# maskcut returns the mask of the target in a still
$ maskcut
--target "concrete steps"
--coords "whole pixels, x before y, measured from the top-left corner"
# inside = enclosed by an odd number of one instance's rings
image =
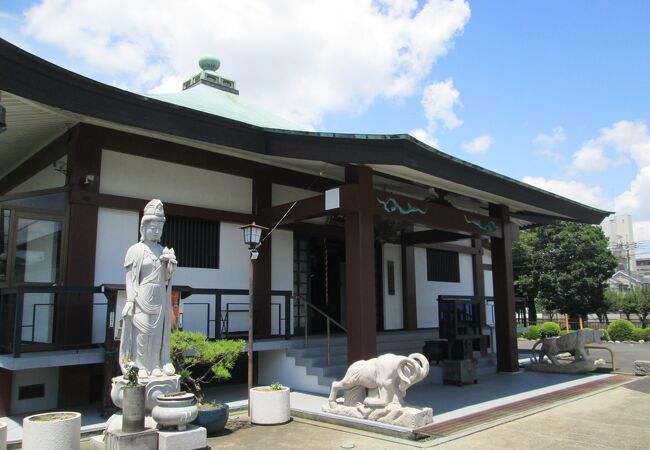
[[[310,337],[306,346],[302,343],[294,347],[282,351],[282,356],[285,362],[277,366],[272,378],[279,380],[287,378],[290,384],[299,390],[318,393],[328,393],[333,381],[342,379],[348,367],[347,356],[347,338],[343,335],[336,335],[330,339],[330,358],[328,364],[327,357],[327,341],[325,337]],[[391,353],[406,356],[413,353],[421,353],[425,341],[437,338],[437,330],[418,330],[414,331],[381,333],[377,335],[377,354]],[[493,355],[481,358],[479,353],[475,351],[475,356],[478,360],[477,374],[479,378],[486,375],[496,373],[496,361]],[[432,364],[429,375],[422,383],[442,384],[442,367]]]

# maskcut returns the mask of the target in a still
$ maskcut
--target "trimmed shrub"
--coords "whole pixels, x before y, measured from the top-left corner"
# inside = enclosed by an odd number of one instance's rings
[[[611,340],[609,335],[606,329],[601,329],[603,330],[598,330],[602,332],[602,335],[601,340],[606,341],[607,341]]]
[[[536,340],[540,339],[541,335],[540,331],[538,326],[534,325],[530,325],[527,332],[525,334],[524,332],[524,337],[531,340]]]
[[[553,322],[546,322],[540,326],[540,329],[541,337],[544,337],[559,336],[561,331],[560,327],[557,323]]]
[[[621,319],[611,322],[607,329],[609,335],[611,340],[618,341],[623,341],[632,339],[635,326],[628,320]]]
[[[567,333],[567,331],[565,330],[561,330],[560,332],[560,336],[565,336]]]
[[[647,342],[650,341],[650,328],[644,328],[643,331],[643,340]]]
[[[638,327],[633,329],[632,336],[632,340],[634,341],[645,340],[646,336],[646,330]]]

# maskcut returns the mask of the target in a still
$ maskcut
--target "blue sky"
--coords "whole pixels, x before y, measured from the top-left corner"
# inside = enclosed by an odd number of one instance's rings
[[[445,152],[509,176],[598,207],[634,216],[636,241],[650,239],[650,55],[650,1],[535,1],[531,0],[449,1],[445,0],[313,1],[174,2],[160,1],[150,5],[120,0],[0,1],[0,37],[54,63],[97,80],[136,92],[178,90],[182,81],[197,72],[196,60],[205,53],[215,53],[222,61],[221,73],[236,80],[242,95],[257,101],[265,108],[320,131],[384,133],[410,133]]]

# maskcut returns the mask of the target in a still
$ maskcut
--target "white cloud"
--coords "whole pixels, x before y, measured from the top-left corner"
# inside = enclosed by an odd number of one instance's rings
[[[629,189],[618,196],[615,200],[616,210],[617,214],[631,214],[641,219],[650,219],[650,165],[640,169],[634,180],[631,181]]]
[[[575,181],[567,181],[550,179],[546,179],[542,177],[537,177],[525,176],[522,181],[526,183],[578,202],[601,209],[607,210],[611,208],[612,204],[608,199],[603,196],[602,188],[596,186],[590,187],[581,182]]]
[[[305,124],[316,124],[326,113],[336,111],[362,112],[376,97],[401,97],[413,94],[436,60],[447,52],[470,18],[470,7],[464,0],[429,0],[423,3],[412,0],[359,1],[329,0],[311,1],[289,0],[187,1],[160,0],[156,2],[134,2],[130,0],[98,0],[91,2],[80,0],[44,0],[27,12],[24,32],[38,40],[58,47],[99,71],[133,80],[130,88],[136,90],[179,90],[181,86],[169,82],[188,78],[198,72],[197,61],[202,54],[213,53],[221,59],[223,75],[236,81],[241,92],[267,109],[278,112],[286,118]],[[452,114],[438,117],[451,127],[461,122]]]
[[[610,128],[601,128],[599,136],[586,142],[581,149],[574,154],[573,167],[578,170],[589,171],[600,171],[627,163],[632,159],[639,168],[650,166],[650,136],[646,123],[639,121],[624,121],[615,122]]]
[[[554,148],[557,144],[557,143],[566,141],[567,137],[562,127],[558,126],[554,127],[550,134],[544,133],[540,133],[534,138],[533,142],[538,145]]]
[[[453,110],[457,104],[461,104],[459,99],[460,95],[459,91],[453,87],[453,80],[450,78],[442,82],[432,83],[425,87],[421,101],[427,120],[427,129],[430,133],[436,130],[439,124],[443,124],[446,128],[451,129],[458,127],[463,123],[455,114]]]
[[[420,141],[427,144],[432,147],[437,148],[439,144],[438,138],[433,137],[430,133],[423,129],[419,128],[412,131],[409,134]]]
[[[495,141],[493,137],[489,135],[483,135],[463,144],[463,148],[468,152],[474,154],[485,153],[491,146]]]
[[[644,242],[650,241],[650,221],[637,221],[633,223],[633,230],[634,240],[637,242],[646,241]]]

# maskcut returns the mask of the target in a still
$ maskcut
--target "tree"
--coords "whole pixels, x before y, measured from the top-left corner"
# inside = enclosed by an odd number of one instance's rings
[[[171,358],[177,374],[181,376],[181,383],[185,389],[195,394],[199,402],[203,402],[204,396],[202,387],[213,380],[218,379],[229,379],[231,375],[230,371],[234,366],[245,345],[244,340],[229,340],[225,339],[210,341],[203,333],[174,330],[171,335]]]
[[[522,295],[534,300],[539,308],[548,311],[558,310],[571,316],[581,316],[585,319],[588,313],[602,311],[608,307],[604,292],[606,282],[614,272],[616,260],[607,247],[608,241],[600,227],[589,225],[564,222],[556,224],[543,226],[522,232],[519,240],[513,245],[513,260],[515,272],[515,288],[518,295]]]
[[[646,328],[647,323],[647,319],[650,314],[650,286],[644,284],[636,287],[625,294],[626,303],[630,303],[630,309],[639,316],[642,328]],[[629,321],[629,314],[627,314]]]

